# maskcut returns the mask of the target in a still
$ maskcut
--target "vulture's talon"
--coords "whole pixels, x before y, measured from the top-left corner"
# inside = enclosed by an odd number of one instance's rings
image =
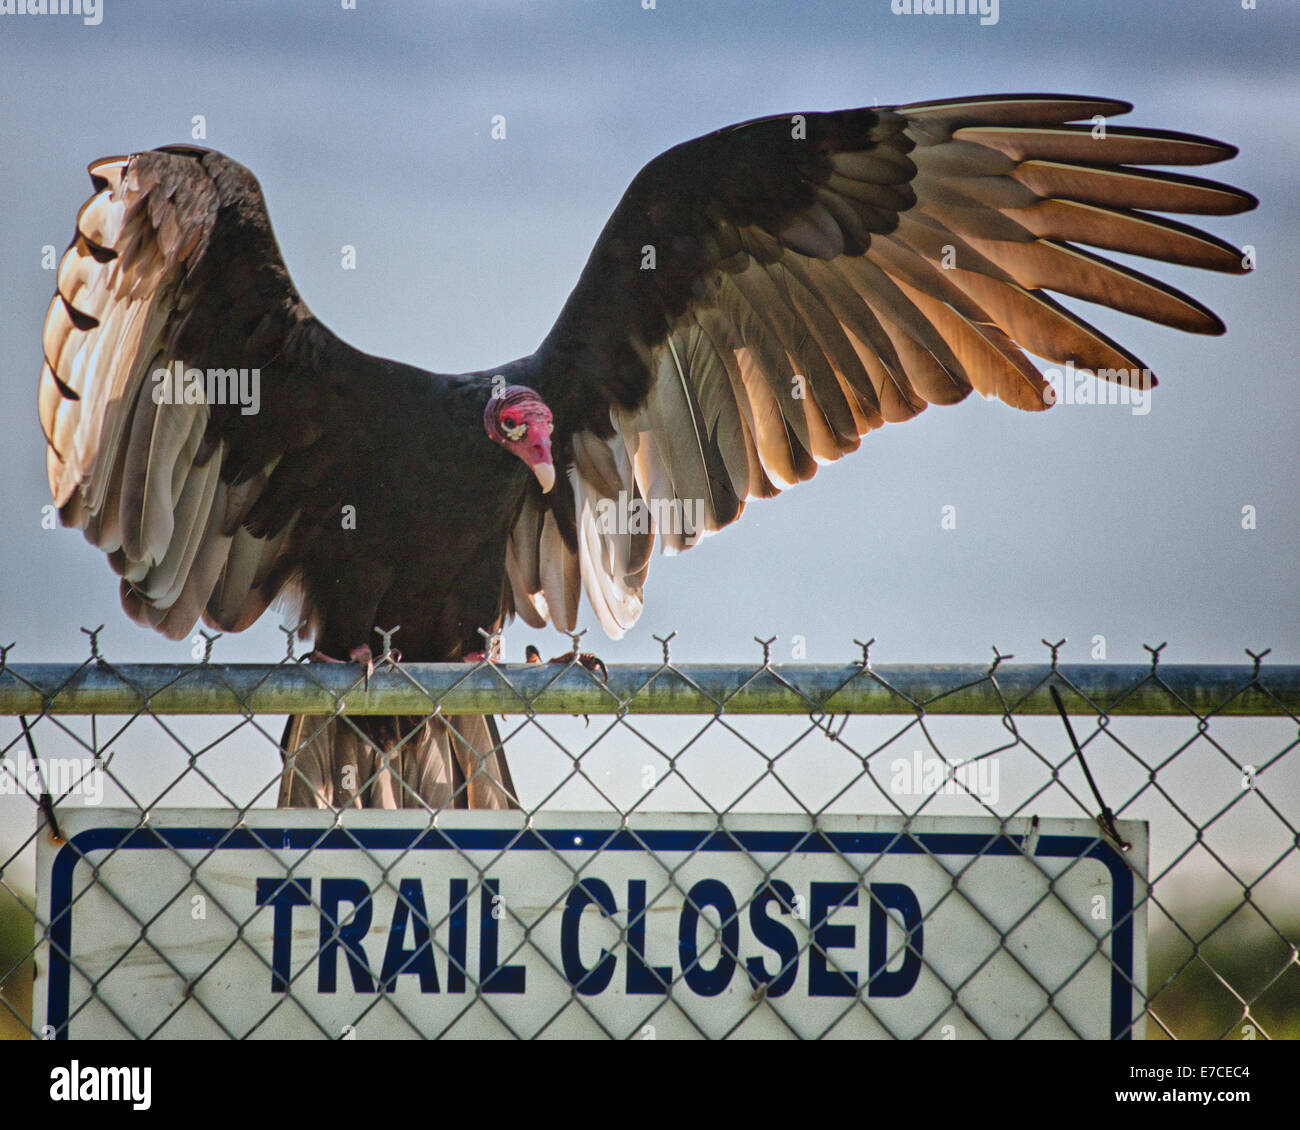
[[[374,670],[375,663],[373,654],[369,645],[363,644],[352,649],[346,661],[327,654],[316,648],[307,655],[307,662],[343,663],[350,661],[357,664],[363,680],[363,688],[368,690],[368,681]],[[394,662],[400,659],[400,653],[393,651],[390,656]]]
[[[548,663],[555,664],[578,664],[593,674],[599,672],[602,682],[608,683],[608,674],[606,665],[600,658],[592,653],[570,651],[561,655],[552,658]]]
[[[349,652],[349,659],[358,665],[363,680],[363,690],[368,691],[368,682],[374,671],[375,663],[372,650],[368,644],[364,644],[356,646]]]

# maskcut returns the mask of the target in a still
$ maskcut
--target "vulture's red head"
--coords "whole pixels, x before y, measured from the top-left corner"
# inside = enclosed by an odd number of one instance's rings
[[[552,413],[536,392],[524,386],[512,385],[490,398],[484,412],[484,425],[489,437],[522,460],[533,471],[545,494],[552,489],[556,478],[552,457],[550,437],[553,427]]]

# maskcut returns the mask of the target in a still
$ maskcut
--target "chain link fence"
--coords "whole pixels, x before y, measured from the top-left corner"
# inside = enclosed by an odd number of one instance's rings
[[[368,680],[351,665],[304,663],[289,644],[279,665],[218,664],[211,653],[186,666],[109,663],[90,632],[91,656],[76,665],[0,663],[0,1023],[10,1038],[124,1037],[754,1036],[1300,1038],[1300,752],[1300,668],[1266,663],[1264,652],[1237,666],[1171,665],[1152,647],[1148,665],[1061,664],[1056,643],[1033,665],[996,653],[983,665],[873,666],[868,644],[846,665],[773,665],[768,640],[750,666],[674,664],[667,639],[655,665],[400,664],[385,657]],[[278,809],[285,714],[436,718],[456,733],[463,718],[493,714],[514,775],[519,811]]]

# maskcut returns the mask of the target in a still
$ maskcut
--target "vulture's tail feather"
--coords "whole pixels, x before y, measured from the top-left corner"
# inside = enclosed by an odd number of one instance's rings
[[[491,716],[426,717],[418,716],[306,716],[290,716],[282,742],[283,771],[278,807],[343,808],[507,809],[520,807],[495,721]]]

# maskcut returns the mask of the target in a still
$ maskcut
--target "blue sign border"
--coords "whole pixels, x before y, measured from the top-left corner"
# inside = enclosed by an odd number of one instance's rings
[[[846,854],[1023,855],[1024,836],[972,833],[877,832],[611,829],[606,828],[516,829],[432,828],[410,829],[277,827],[189,828],[144,826],[89,829],[74,836],[61,849],[52,866],[49,985],[46,1023],[54,1028],[54,1039],[69,1039],[73,876],[77,865],[91,852],[110,850],[359,850],[571,850],[580,845],[585,851],[659,851],[838,852]],[[1117,924],[1111,932],[1111,1039],[1131,1040],[1134,948],[1134,876],[1114,847],[1102,838],[1042,834],[1033,856],[1099,860],[1112,878],[1112,907]]]

